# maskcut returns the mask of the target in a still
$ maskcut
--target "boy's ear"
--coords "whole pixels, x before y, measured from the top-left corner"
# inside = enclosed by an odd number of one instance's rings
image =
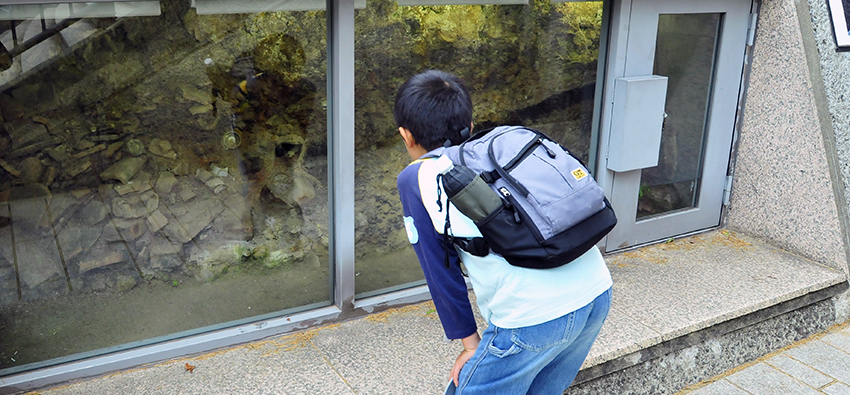
[[[416,144],[416,142],[412,135],[410,131],[402,127],[399,127],[399,132],[403,139],[405,143],[406,147],[411,148]]]

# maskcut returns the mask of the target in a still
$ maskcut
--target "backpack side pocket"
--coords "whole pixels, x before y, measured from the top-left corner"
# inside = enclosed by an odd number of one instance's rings
[[[504,204],[491,214],[476,223],[481,234],[487,241],[490,248],[495,252],[501,255],[512,265],[531,268],[541,268],[547,260],[548,253],[542,246],[542,237],[527,214],[519,207],[515,205],[512,197],[508,197],[509,204]]]

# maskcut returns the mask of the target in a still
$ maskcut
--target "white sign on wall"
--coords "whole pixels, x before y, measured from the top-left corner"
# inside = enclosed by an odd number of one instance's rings
[[[850,0],[828,0],[828,3],[835,34],[838,50],[850,50]]]

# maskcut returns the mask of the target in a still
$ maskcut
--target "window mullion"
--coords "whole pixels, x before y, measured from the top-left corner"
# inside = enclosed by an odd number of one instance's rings
[[[328,59],[330,75],[328,80],[329,138],[329,165],[331,170],[329,174],[330,196],[332,209],[331,224],[333,239],[331,248],[333,271],[333,299],[336,306],[342,310],[343,315],[353,309],[355,271],[354,266],[355,247],[354,242],[354,118],[354,0],[328,0]]]

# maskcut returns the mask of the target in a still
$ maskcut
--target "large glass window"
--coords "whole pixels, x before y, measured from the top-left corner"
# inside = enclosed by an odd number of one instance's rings
[[[412,75],[433,68],[455,73],[466,81],[473,95],[475,130],[506,124],[522,124],[541,130],[586,160],[589,156],[603,8],[601,2],[552,2],[546,0],[478,2],[474,5],[436,5],[446,1],[410,0],[369,0],[364,8],[357,10],[355,19],[356,97],[356,293],[368,294],[421,283],[423,275],[405,234],[395,180],[397,175],[410,161],[392,117],[393,98],[399,85]]]
[[[256,7],[241,1],[165,0],[158,1],[0,6],[0,332],[0,375],[13,372],[24,365],[163,336],[184,335],[284,311],[330,303],[327,169],[326,16],[323,2],[255,2]]]

